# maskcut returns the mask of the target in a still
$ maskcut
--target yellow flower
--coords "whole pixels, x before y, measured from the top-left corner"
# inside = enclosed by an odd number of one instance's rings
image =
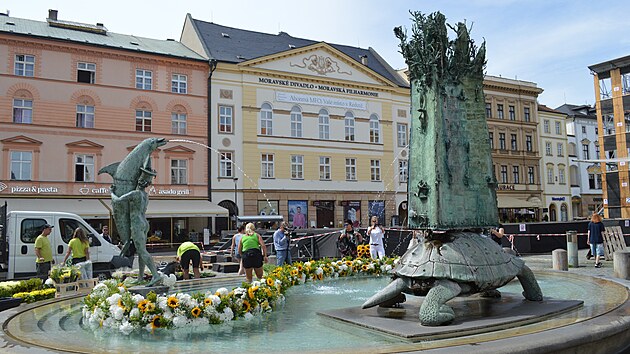
[[[197,317],[201,314],[202,311],[201,310],[199,307],[194,307],[191,311],[192,316],[196,318]]]
[[[208,298],[205,298],[204,301],[204,305],[207,306],[211,304],[212,302],[212,300]]]
[[[253,286],[248,289],[248,294],[250,299],[254,299],[255,295],[255,293],[258,289],[260,287],[256,286]]]
[[[296,267],[299,272],[301,272],[303,269],[302,265],[300,264],[299,263]]]
[[[269,307],[269,303],[266,299],[265,301],[261,303],[261,307],[264,309],[267,309]]]
[[[174,296],[172,296],[167,299],[167,305],[172,308],[177,308],[178,306],[179,300]]]
[[[291,270],[291,276],[297,276],[299,273],[300,272],[296,269],[292,269],[294,270]]]
[[[266,295],[269,297],[271,297],[273,295],[271,290],[269,288],[265,288]]]
[[[274,280],[269,277],[268,277],[266,281],[267,285],[269,286],[273,286],[274,284]]]
[[[252,308],[251,307],[250,303],[246,300],[244,300],[243,303],[243,307],[245,312],[250,312],[248,311]]]
[[[364,264],[363,266],[362,264],[362,269],[363,271],[367,271],[368,269],[368,265]]]
[[[127,308],[126,307],[123,302],[122,297],[120,300],[119,298],[118,305],[118,306],[122,308],[126,311]]]
[[[148,303],[145,308],[146,313],[147,312],[151,312],[155,310],[155,304],[153,303]]]
[[[347,261],[345,262],[348,267],[351,267],[353,265],[352,261]]]
[[[145,313],[147,305],[151,302],[148,300],[144,299],[138,303],[138,307],[140,310],[141,311]]]
[[[160,324],[161,318],[159,315],[155,315],[151,322],[152,329],[159,328],[160,328]]]
[[[319,280],[322,280],[323,278],[323,274],[318,274],[316,275]]]

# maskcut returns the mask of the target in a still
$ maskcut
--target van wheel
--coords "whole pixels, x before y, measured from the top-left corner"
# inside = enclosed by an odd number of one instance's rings
[[[102,281],[106,280],[111,278],[111,273],[109,272],[101,272],[99,273],[98,274],[98,278],[99,282]]]

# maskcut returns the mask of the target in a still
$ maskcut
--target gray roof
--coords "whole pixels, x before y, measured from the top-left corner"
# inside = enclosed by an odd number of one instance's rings
[[[45,39],[65,41],[95,46],[105,47],[144,53],[207,61],[201,56],[179,42],[172,40],[160,40],[120,34],[109,32],[102,26],[97,26],[66,21],[50,21],[66,28],[53,26],[47,22],[11,17],[3,14],[0,17],[0,33],[20,35]]]
[[[588,105],[582,105],[564,104],[554,109],[566,114],[571,117],[576,118],[597,119],[595,108]]]
[[[207,52],[208,56],[222,62],[237,63],[311,45],[323,42],[293,37],[283,31],[276,35],[234,28],[220,25],[191,18],[194,27]],[[360,64],[362,56],[367,56],[368,68],[401,87],[410,87],[383,58],[371,48],[366,49],[344,45],[327,43],[331,46],[347,55]]]

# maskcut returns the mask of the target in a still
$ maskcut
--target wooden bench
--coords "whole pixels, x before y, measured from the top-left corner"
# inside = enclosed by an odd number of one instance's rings
[[[606,227],[606,228],[603,234],[604,242],[604,248],[606,260],[613,260],[613,256],[615,252],[620,251],[626,251],[626,245],[622,230],[620,226],[614,226],[612,227]]]

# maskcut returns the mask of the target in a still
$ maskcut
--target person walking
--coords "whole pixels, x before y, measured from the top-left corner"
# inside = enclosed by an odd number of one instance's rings
[[[189,272],[189,267],[192,260],[193,271],[195,279],[200,279],[200,270],[201,256],[199,247],[192,242],[186,241],[181,244],[178,248],[177,253],[177,259],[180,263],[182,269],[183,275],[183,279],[190,279]]]
[[[242,255],[242,260],[246,275],[246,280],[248,283],[252,283],[253,273],[254,271],[258,279],[263,278],[263,262],[267,262],[267,253],[264,242],[261,236],[255,232],[255,225],[252,223],[247,223],[245,230],[245,235],[243,235],[239,244],[239,251]]]
[[[290,245],[290,235],[287,233],[288,225],[286,222],[282,222],[279,227],[274,233],[273,237],[274,247],[276,251],[277,259],[277,265],[281,266],[286,263],[287,264],[291,264]]]
[[[52,255],[52,251],[48,237],[52,230],[53,226],[49,224],[42,225],[42,230],[41,234],[37,237],[34,244],[36,257],[36,268],[37,276],[43,280],[47,279],[51,268],[51,264],[54,264],[53,256]]]
[[[367,229],[367,233],[370,238],[369,245],[370,243],[370,254],[372,259],[381,259],[385,256],[384,241],[384,231],[379,222],[378,218],[375,214],[371,219],[371,226]]]
[[[86,235],[84,230],[81,228],[76,228],[73,234],[73,238],[69,241],[68,245],[68,249],[63,261],[64,265],[71,254],[72,256],[72,264],[74,265],[89,260],[89,240]]]
[[[107,225],[106,225],[102,227],[102,232],[101,236],[105,239],[105,241],[109,242],[110,244],[113,243],[111,237],[109,233],[109,229]]]
[[[244,275],[245,271],[243,267],[242,259],[242,255],[239,251],[239,246],[243,233],[244,229],[244,225],[242,224],[237,227],[237,232],[232,238],[232,243],[230,248],[230,252],[239,263],[240,264],[239,268],[238,275]]]
[[[604,224],[602,222],[602,218],[599,214],[595,213],[591,216],[591,220],[588,225],[588,233],[587,242],[590,246],[592,256],[595,255],[595,268],[601,268],[602,264],[600,261],[600,257],[604,257],[603,234],[605,230]]]

